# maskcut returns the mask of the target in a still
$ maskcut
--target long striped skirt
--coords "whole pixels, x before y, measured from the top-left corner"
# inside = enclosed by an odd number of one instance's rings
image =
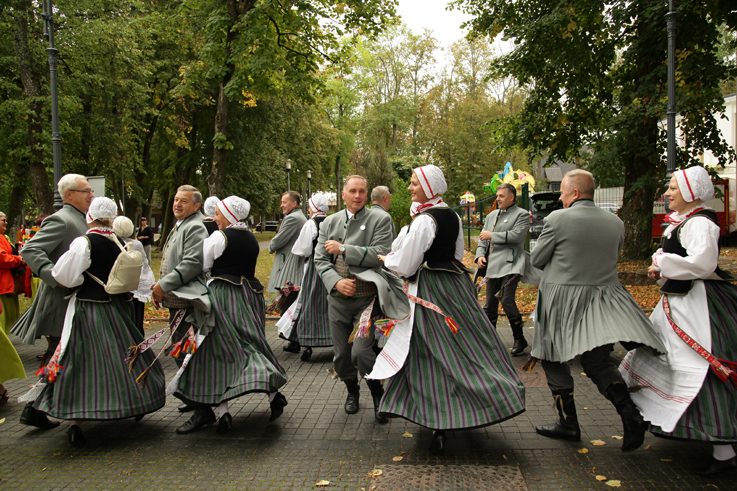
[[[142,335],[134,324],[132,307],[129,301],[115,298],[109,302],[91,302],[77,299],[71,335],[66,349],[59,362],[63,370],[54,383],[47,384],[34,403],[34,407],[59,419],[86,420],[107,420],[125,418],[146,414],[157,410],[165,404],[165,379],[163,370],[157,361],[153,364],[145,381],[140,384],[136,383],[136,376],[154,361],[155,354],[152,349],[140,354],[130,370],[125,360],[129,347],[142,341]]]
[[[302,307],[295,325],[297,339],[301,345],[312,347],[323,347],[332,346],[332,339],[328,317],[327,291],[314,265],[312,258],[310,258],[303,279],[301,295]]]
[[[209,286],[212,308],[215,314],[215,325],[192,357],[181,377],[174,395],[187,403],[215,405],[251,392],[273,393],[287,382],[286,373],[277,360],[266,339],[265,332],[265,317],[263,292],[254,290],[247,284],[235,284],[216,278]]]
[[[494,328],[477,302],[473,286],[467,275],[442,271],[422,269],[419,276],[418,296],[435,304],[455,320],[459,327],[457,334],[452,333],[441,315],[418,305],[415,309],[413,331],[408,355],[404,365],[385,385],[385,393],[380,405],[380,411],[396,415],[426,427],[439,430],[471,428],[494,424],[523,412],[525,408],[525,394],[524,387],[513,367],[510,359]]]
[[[723,383],[710,368],[699,392],[679,420],[672,432],[665,432],[656,426],[651,426],[651,432],[657,436],[677,439],[701,441],[715,443],[737,443],[737,389],[728,381]],[[704,281],[709,314],[712,340],[712,354],[721,359],[737,362],[737,286],[722,281]]]

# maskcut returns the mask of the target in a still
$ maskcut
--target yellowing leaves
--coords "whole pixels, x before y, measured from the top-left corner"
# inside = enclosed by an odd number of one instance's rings
[[[315,487],[326,487],[330,485],[330,481],[326,480],[321,480],[315,483]]]
[[[399,455],[392,457],[392,461],[397,462],[398,462],[402,461],[404,457],[402,455]]]
[[[405,431],[402,435],[403,438],[413,438],[413,434],[407,431]]]
[[[605,482],[606,485],[610,487],[621,487],[621,481],[619,480],[609,480]]]
[[[382,475],[383,475],[383,470],[379,469],[374,469],[368,473],[368,475],[370,478],[374,478],[379,477]]]
[[[595,478],[598,481],[606,481],[608,478],[606,476],[602,475],[596,475]]]
[[[597,439],[593,440],[591,440],[590,443],[594,446],[604,446],[608,444],[605,441]]]
[[[242,88],[241,94],[243,98],[240,102],[244,107],[252,108],[257,106],[257,102],[256,98],[253,93]]]
[[[589,449],[587,448],[580,448],[577,452],[577,453],[582,454],[587,454],[589,453]]]

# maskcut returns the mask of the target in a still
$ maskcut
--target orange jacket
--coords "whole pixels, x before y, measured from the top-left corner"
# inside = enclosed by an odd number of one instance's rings
[[[23,264],[22,257],[12,254],[12,246],[6,235],[0,235],[0,294],[14,293],[14,282],[12,272],[12,270]]]

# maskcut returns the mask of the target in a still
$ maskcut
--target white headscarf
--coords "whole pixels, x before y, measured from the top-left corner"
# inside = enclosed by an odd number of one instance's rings
[[[215,212],[219,198],[216,196],[210,196],[204,201],[203,211],[206,216],[211,217],[215,217]]]
[[[434,165],[431,164],[413,169],[413,171],[417,177],[426,196],[429,199],[439,195],[443,195],[447,190],[447,185],[442,170]]]
[[[111,220],[115,218],[117,214],[117,207],[115,203],[112,199],[105,197],[95,197],[92,201],[86,215],[86,220],[88,224],[100,219],[107,219]]]
[[[714,194],[714,187],[710,176],[705,168],[700,166],[694,166],[682,170],[678,170],[673,173],[676,178],[677,184],[683,198],[687,202],[691,202],[697,199],[707,201],[713,198]]]
[[[323,212],[327,212],[329,208],[328,199],[327,195],[321,192],[317,192],[312,194],[312,195],[308,201],[308,205],[310,209],[314,212],[320,211]]]
[[[128,217],[124,216],[119,216],[114,219],[113,224],[113,230],[115,234],[119,236],[124,238],[128,238],[132,236],[134,232],[134,225],[132,221]]]
[[[237,196],[230,196],[217,202],[217,207],[223,216],[232,224],[243,221],[247,218],[250,211],[250,203],[246,200]]]

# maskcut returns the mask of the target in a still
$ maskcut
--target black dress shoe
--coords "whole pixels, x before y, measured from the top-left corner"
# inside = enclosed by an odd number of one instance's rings
[[[551,438],[572,441],[580,441],[580,428],[577,423],[576,425],[562,424],[558,422],[548,425],[536,426],[536,432],[541,435]]]
[[[287,346],[282,347],[284,351],[292,353],[299,354],[301,350],[300,344],[298,342],[290,341]]]
[[[446,439],[444,431],[438,431],[434,431],[430,447],[430,452],[434,454],[440,454],[444,453],[446,445]]]
[[[199,407],[195,409],[194,413],[188,421],[175,430],[177,434],[185,434],[190,433],[204,426],[209,425],[215,422],[215,415],[210,407]]]
[[[192,411],[196,409],[196,407],[185,403],[178,406],[177,410],[181,413],[191,412]]]
[[[712,458],[708,466],[702,469],[697,470],[695,473],[703,477],[716,477],[724,473],[734,472],[737,468],[737,456],[724,461],[720,461]]]
[[[511,356],[519,356],[523,354],[528,345],[527,341],[523,338],[519,338],[514,340],[513,346],[510,352]]]
[[[219,434],[224,434],[230,432],[232,429],[233,425],[232,423],[233,419],[229,412],[224,413],[219,419],[216,431]]]
[[[20,418],[20,422],[25,425],[33,426],[44,430],[53,428],[59,426],[60,422],[54,422],[50,421],[45,413],[34,408],[31,403],[27,403],[23,410]]]
[[[67,435],[69,443],[73,446],[77,448],[81,448],[85,446],[86,440],[81,429],[78,425],[71,425],[67,431]]]
[[[285,396],[281,393],[277,392],[275,397],[270,403],[270,408],[271,412],[270,416],[269,421],[273,421],[278,418],[283,414],[283,409],[288,403]]]
[[[301,361],[306,362],[310,360],[312,355],[312,349],[311,347],[307,347],[302,353],[301,358],[300,356]]]
[[[349,392],[346,399],[344,406],[345,412],[348,414],[354,414],[358,412],[359,408],[359,392]]]

